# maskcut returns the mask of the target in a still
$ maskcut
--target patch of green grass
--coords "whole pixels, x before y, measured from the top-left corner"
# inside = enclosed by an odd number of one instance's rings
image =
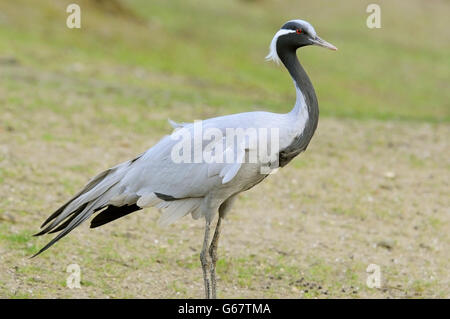
[[[194,254],[184,259],[177,259],[176,263],[177,263],[178,266],[189,269],[197,269],[200,265],[200,261],[199,256],[198,254]],[[217,269],[222,269],[223,267],[218,265],[220,264],[220,259],[218,262]]]
[[[424,167],[426,163],[423,159],[417,157],[416,155],[412,154],[409,157],[409,161],[412,167],[419,168]]]
[[[5,231],[0,234],[0,238],[3,240],[7,241],[9,244],[17,246],[22,246],[29,242],[31,238],[31,233],[28,231],[24,231],[17,233],[11,233],[9,230],[5,229]],[[7,227],[3,227],[1,228],[5,228]]]
[[[367,212],[365,211],[360,207],[336,207],[336,206],[331,209],[331,213],[339,215],[349,216],[361,219],[364,220],[367,216]]]
[[[96,286],[95,285],[95,283],[91,281],[87,280],[81,280],[80,283],[81,286],[90,287]]]
[[[411,286],[411,287],[414,291],[416,293],[420,295],[421,294],[426,290],[431,288],[432,287],[436,286],[436,281],[434,280],[427,281],[421,280],[414,280]]]
[[[0,8],[9,16],[12,23],[0,31],[0,56],[13,56],[33,73],[26,75],[7,75],[6,80],[7,91],[4,100],[12,107],[20,109],[27,105],[37,110],[45,108],[61,114],[75,114],[82,108],[111,103],[115,107],[130,107],[139,109],[143,114],[178,105],[187,110],[198,110],[198,117],[206,108],[211,107],[211,115],[255,109],[265,109],[278,112],[288,111],[293,104],[294,90],[286,72],[263,61],[272,36],[282,22],[290,18],[299,4],[289,1],[277,4],[259,1],[257,5],[235,0],[213,5],[205,0],[190,2],[175,0],[170,2],[133,0],[123,1],[147,23],[138,23],[129,18],[119,16],[114,19],[87,1],[80,2],[83,12],[83,27],[79,30],[68,30],[63,23],[66,15],[64,4],[46,0],[31,4],[22,0],[13,4],[2,4]],[[353,4],[327,3],[326,12],[311,4],[301,4],[301,12],[308,12],[308,18],[323,36],[340,47],[340,51],[332,53],[316,48],[301,49],[300,56],[314,83],[320,100],[322,116],[435,121],[449,121],[449,94],[445,87],[448,82],[448,45],[438,40],[446,37],[448,30],[439,23],[439,18],[429,20],[429,28],[435,31],[431,34],[421,28],[423,17],[405,4],[397,7],[389,2],[383,3],[384,27],[379,30],[370,30],[364,26],[364,8],[359,2]],[[119,127],[145,132],[145,116],[131,119],[126,116],[110,114],[110,120]],[[75,95],[81,103],[77,108],[68,107],[63,102],[67,95],[45,94],[54,90]],[[431,8],[435,15],[445,17],[445,7],[436,6]],[[20,5],[29,7],[25,12],[14,10]],[[362,10],[360,19],[355,18],[356,10]],[[413,35],[410,31],[415,22],[418,26]],[[41,71],[48,74],[44,80],[40,79]],[[181,120],[192,120],[192,116],[186,116]],[[161,125],[157,121],[146,125]],[[408,28],[398,26],[403,22]],[[74,82],[69,87],[65,82]]]
[[[28,230],[22,231],[15,233],[10,231],[6,224],[0,228],[0,243],[4,242],[8,248],[19,250],[22,255],[30,257],[38,250],[36,244],[31,242],[33,238],[32,236],[32,232]]]
[[[323,282],[333,274],[334,270],[331,266],[327,264],[320,260],[316,260],[311,264],[309,265],[308,269],[308,273],[311,279],[315,281],[322,282]]]
[[[177,294],[187,295],[188,292],[186,287],[184,287],[182,283],[180,281],[176,280],[175,280],[171,282],[167,285],[168,290],[169,289],[172,290]]]
[[[21,292],[17,292],[19,293],[9,295],[8,297],[12,299],[29,299],[34,297],[31,293]]]
[[[41,272],[43,271],[42,267],[34,265],[27,265],[25,266],[20,266],[19,268],[18,266],[16,271],[18,274],[29,275]]]
[[[79,187],[79,184],[75,183],[74,181],[70,179],[65,178],[60,181],[60,182],[64,187],[65,192],[69,194],[72,193],[76,192],[78,187]]]
[[[435,217],[429,217],[428,220],[429,225],[433,228],[433,229],[438,230],[442,227],[442,222],[439,218]]]

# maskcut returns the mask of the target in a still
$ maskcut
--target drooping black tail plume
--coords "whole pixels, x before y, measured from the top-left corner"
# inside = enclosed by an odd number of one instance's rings
[[[93,221],[91,228],[97,227],[139,209],[135,204],[118,207],[109,205],[110,200],[116,196],[120,195],[120,190],[118,184],[125,174],[133,161],[129,161],[118,165],[101,173],[96,176],[77,194],[65,204],[48,217],[41,227],[47,226],[33,236],[39,236],[50,233],[61,232],[33,256],[34,257],[45,251],[96,212],[104,209]]]

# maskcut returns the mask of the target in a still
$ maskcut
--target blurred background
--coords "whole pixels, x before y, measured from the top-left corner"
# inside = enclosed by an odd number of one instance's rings
[[[27,259],[50,238],[32,238],[43,220],[97,172],[139,154],[172,130],[166,120],[189,121],[238,112],[257,110],[289,112],[296,95],[290,77],[283,67],[264,61],[272,36],[286,20],[301,18],[310,22],[321,37],[339,47],[335,52],[310,47],[297,52],[315,87],[321,111],[320,126],[307,152],[271,178],[240,197],[224,227],[219,254],[219,297],[348,298],[388,298],[449,297],[449,208],[450,32],[448,26],[449,0],[413,1],[294,1],[268,0],[192,1],[96,0],[58,1],[0,0],[0,205],[0,298],[104,297],[203,297],[201,268],[198,260],[203,224],[187,217],[165,230],[156,227],[157,210],[144,210],[94,231],[82,226],[37,259]],[[66,288],[67,265],[74,263],[81,265],[82,289]],[[81,29],[68,29],[66,8],[71,2],[81,6]],[[383,286],[377,289],[366,287],[368,264],[380,265]],[[381,29],[367,28],[367,7],[372,2],[381,6]]]

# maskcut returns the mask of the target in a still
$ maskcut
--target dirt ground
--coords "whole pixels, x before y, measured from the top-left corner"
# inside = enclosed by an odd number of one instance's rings
[[[50,0],[0,1],[0,205],[0,298],[202,298],[205,294],[199,257],[205,225],[188,217],[165,229],[157,227],[158,210],[143,210],[91,231],[88,221],[36,259],[29,258],[53,237],[33,237],[44,219],[82,187],[93,175],[143,152],[171,130],[166,118],[181,122],[252,110],[289,112],[296,94],[286,70],[263,61],[273,35],[287,18],[302,18],[311,22],[322,37],[340,48],[333,54],[317,48],[302,49],[299,56],[315,86],[321,111],[318,130],[307,151],[281,170],[239,197],[223,226],[219,248],[218,277],[218,297],[231,298],[450,298],[450,226],[449,175],[450,171],[449,58],[449,1],[378,1],[382,8],[382,29],[367,29],[366,1],[158,1],[120,0],[126,11],[102,7],[89,0],[77,0],[83,10],[81,30],[67,29],[66,2]],[[68,266],[76,263],[81,269],[81,289],[67,288]],[[366,281],[379,273],[368,273],[367,269],[379,269],[381,286],[370,288]]]
[[[289,165],[240,197],[224,224],[219,250],[218,278],[219,297],[268,298],[401,298],[450,297],[448,264],[449,256],[449,124],[323,118],[308,150]],[[100,128],[90,125],[96,121],[95,117],[77,117],[52,131],[55,137],[61,129],[61,139],[42,136],[45,126],[60,118],[49,112],[35,113],[27,132],[4,123],[14,123],[13,112],[5,111],[0,128],[0,191],[3,196],[0,208],[0,297],[72,298],[200,298],[204,296],[199,254],[203,233],[203,223],[187,217],[165,229],[157,227],[158,211],[153,209],[138,212],[95,230],[90,230],[85,223],[37,259],[28,258],[52,237],[40,238],[31,237],[44,219],[97,172],[140,153],[170,131],[168,124],[157,130],[150,125],[146,133],[126,133],[117,127],[100,124]],[[66,288],[67,267],[77,263],[81,269],[81,289]],[[381,273],[381,288],[369,288],[366,284],[369,264],[379,265]],[[72,139],[67,133],[67,127],[75,132]]]

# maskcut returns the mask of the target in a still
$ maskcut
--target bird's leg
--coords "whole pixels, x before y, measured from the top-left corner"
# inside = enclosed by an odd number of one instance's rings
[[[209,237],[210,229],[210,225],[211,221],[206,218],[206,224],[205,229],[204,240],[202,250],[200,256],[200,258],[202,266],[204,281],[206,298],[209,299],[211,298],[211,290],[210,279],[208,275],[208,270],[210,266],[211,263],[209,259],[208,250]]]
[[[217,224],[213,238],[209,249],[209,253],[211,257],[211,266],[210,270],[211,282],[211,287],[212,299],[216,299],[216,263],[218,259],[217,254],[218,243],[220,234],[222,217],[220,215],[218,218]]]

